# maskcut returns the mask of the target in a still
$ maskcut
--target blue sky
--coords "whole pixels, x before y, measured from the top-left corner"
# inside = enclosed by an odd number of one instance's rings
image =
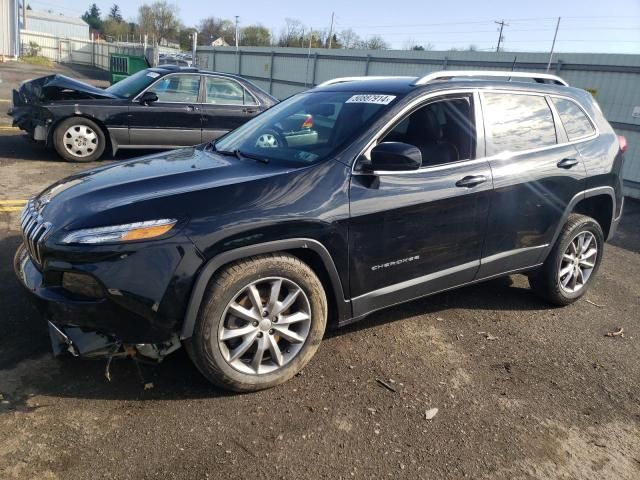
[[[509,25],[504,28],[505,45],[506,50],[529,51],[549,51],[557,17],[562,16],[556,50],[568,52],[640,53],[640,0],[460,0],[456,1],[398,0],[389,1],[361,0],[323,0],[319,2],[300,0],[246,0],[237,2],[223,1],[218,2],[173,1],[178,4],[182,21],[187,25],[197,25],[199,19],[208,16],[231,18],[239,14],[241,24],[262,23],[278,35],[286,17],[298,19],[308,26],[317,29],[328,28],[332,11],[336,16],[336,29],[353,28],[362,38],[379,33],[395,48],[402,48],[409,42],[424,44],[430,43],[438,50],[454,47],[464,48],[474,43],[479,49],[495,49],[498,33],[494,20],[505,19]],[[81,15],[92,1],[85,0],[26,0],[34,9],[51,10],[69,15]],[[135,18],[143,0],[117,1],[126,18]],[[114,0],[96,0],[97,5],[106,13]]]

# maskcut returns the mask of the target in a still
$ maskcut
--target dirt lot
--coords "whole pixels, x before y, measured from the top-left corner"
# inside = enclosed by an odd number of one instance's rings
[[[541,478],[640,479],[640,203],[627,199],[625,216],[615,241],[609,245],[597,281],[585,299],[567,308],[551,308],[531,294],[525,277],[516,276],[443,294],[379,312],[360,323],[327,336],[314,360],[301,374],[283,386],[256,394],[232,395],[208,386],[181,350],[156,368],[144,367],[143,376],[155,387],[145,390],[131,361],[115,363],[110,384],[103,376],[104,362],[51,358],[46,327],[15,278],[10,261],[19,242],[18,211],[0,212],[0,479],[173,478]],[[54,154],[35,147],[18,132],[0,130],[0,202],[27,198],[57,179],[86,167],[60,162]],[[6,68],[0,65],[0,98],[6,98]],[[625,337],[607,338],[604,334],[618,326],[625,327]],[[425,419],[426,410],[439,408],[435,418]]]

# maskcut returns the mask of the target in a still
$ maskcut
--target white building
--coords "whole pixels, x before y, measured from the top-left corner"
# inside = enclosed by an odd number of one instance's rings
[[[32,32],[42,33],[61,38],[90,39],[89,25],[79,17],[73,17],[55,13],[27,9],[26,14],[26,24],[23,28],[27,31]]]
[[[7,58],[16,58],[19,54],[19,48],[20,44],[19,37],[19,32],[20,28],[19,21],[19,11],[18,0],[0,0],[0,60]]]

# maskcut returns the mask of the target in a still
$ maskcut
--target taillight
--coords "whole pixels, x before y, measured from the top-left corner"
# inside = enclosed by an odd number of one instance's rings
[[[313,126],[313,116],[308,114],[305,120],[302,125],[302,129],[311,129]]]
[[[622,153],[626,152],[628,146],[627,141],[625,136],[620,135],[619,137],[618,135],[620,150]]]

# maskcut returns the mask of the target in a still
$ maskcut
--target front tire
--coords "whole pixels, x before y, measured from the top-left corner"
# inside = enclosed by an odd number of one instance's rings
[[[221,387],[238,392],[248,392],[272,387],[288,380],[303,368],[317,351],[325,331],[327,315],[326,295],[320,281],[310,267],[295,257],[283,253],[249,258],[232,264],[219,273],[210,283],[200,309],[193,336],[184,342],[187,350],[195,365],[208,380]]]
[[[563,228],[552,250],[542,267],[537,271],[529,276],[529,281],[532,288],[537,294],[554,304],[563,306],[574,302],[584,295],[593,281],[601,262],[604,244],[604,237],[601,227],[593,218],[578,214],[571,214]]]
[[[56,128],[53,134],[53,144],[58,154],[67,161],[78,162],[91,162],[99,159],[105,150],[106,142],[105,136],[102,130],[95,122],[83,117],[72,117],[61,122]]]

